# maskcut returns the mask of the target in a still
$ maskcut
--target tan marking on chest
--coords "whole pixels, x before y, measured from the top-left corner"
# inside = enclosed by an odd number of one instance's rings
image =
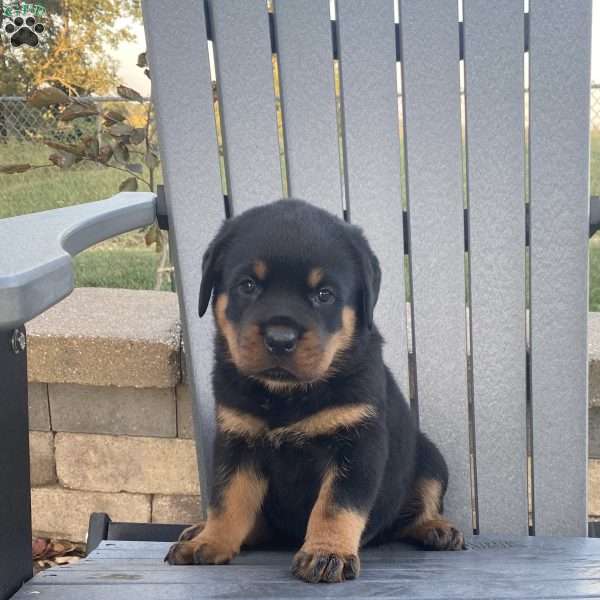
[[[261,438],[278,445],[285,441],[302,443],[311,438],[324,435],[330,435],[342,430],[350,430],[375,417],[377,413],[376,409],[372,405],[364,403],[327,408],[298,421],[285,426],[271,429],[263,419],[223,406],[218,406],[217,417],[218,426],[222,432],[251,440]]]
[[[358,405],[349,405],[324,409],[297,422],[281,427],[270,430],[267,435],[272,442],[276,444],[289,439],[300,443],[309,438],[325,435],[330,435],[342,430],[351,430],[377,414],[373,405],[365,404]]]
[[[220,405],[217,409],[217,424],[219,428],[223,433],[252,440],[263,436],[268,429],[265,421],[252,415],[245,413]]]

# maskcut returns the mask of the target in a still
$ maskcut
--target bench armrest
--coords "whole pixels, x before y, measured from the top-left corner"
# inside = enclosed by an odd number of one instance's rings
[[[66,297],[74,288],[74,270],[72,257],[87,248],[103,240],[154,222],[156,215],[154,194],[125,192],[118,194],[110,199],[4,219],[0,220],[0,330],[18,327]]]

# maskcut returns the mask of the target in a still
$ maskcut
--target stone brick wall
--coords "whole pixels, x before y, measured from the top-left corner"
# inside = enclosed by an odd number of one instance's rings
[[[28,325],[29,400],[33,529],[36,533],[83,541],[87,530],[89,514],[95,511],[107,512],[115,520],[143,522],[190,523],[199,519],[200,502],[192,428],[191,402],[187,386],[182,380],[179,316],[176,296],[172,293],[98,289],[77,289],[70,297]],[[600,519],[600,312],[590,314],[590,413],[589,512],[592,519]]]
[[[29,402],[33,528],[37,534],[57,536],[79,541],[85,538],[90,512],[105,511],[115,520],[144,522],[189,523],[199,519],[200,505],[195,448],[192,438],[191,401],[187,387],[181,380],[181,343],[176,296],[170,293],[96,289],[78,289],[66,300],[28,325]]]

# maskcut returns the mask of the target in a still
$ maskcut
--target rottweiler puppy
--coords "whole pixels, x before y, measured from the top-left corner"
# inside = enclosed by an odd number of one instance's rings
[[[294,575],[308,582],[338,582],[359,576],[359,548],[365,544],[405,538],[432,550],[463,550],[464,536],[441,514],[448,480],[447,466],[438,449],[417,427],[404,397],[382,359],[382,337],[372,321],[382,278],[378,261],[360,229],[304,201],[287,199],[254,208],[225,222],[203,256],[199,316],[205,314],[211,299],[216,325],[213,382],[218,430],[215,449],[214,480],[207,521],[184,531],[165,559],[172,564],[221,564],[230,562],[244,545],[249,546],[269,540],[286,540],[301,546],[291,564]]]

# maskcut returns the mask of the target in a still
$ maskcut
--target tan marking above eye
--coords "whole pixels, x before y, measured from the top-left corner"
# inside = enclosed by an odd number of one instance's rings
[[[314,288],[321,282],[324,276],[324,272],[322,268],[317,267],[310,270],[307,281],[309,287]]]
[[[254,261],[253,269],[256,276],[259,280],[265,280],[268,270],[266,263],[262,260],[258,259]]]
[[[244,412],[224,406],[218,406],[217,413],[217,422],[220,429],[223,433],[245,438],[249,440],[261,438],[279,446],[284,441],[302,443],[313,437],[332,434],[340,430],[350,430],[373,418],[377,415],[377,410],[373,405],[362,403],[326,408],[305,418],[285,426],[270,429],[264,420]]]

